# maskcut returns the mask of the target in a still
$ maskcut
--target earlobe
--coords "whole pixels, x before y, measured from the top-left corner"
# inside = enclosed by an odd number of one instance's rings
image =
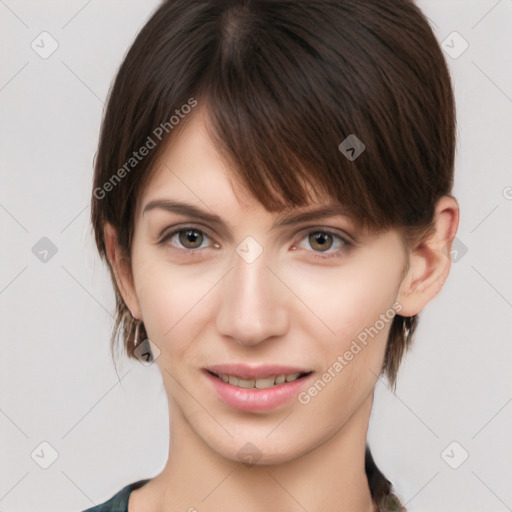
[[[123,299],[126,305],[134,318],[139,319],[141,318],[140,308],[135,291],[131,269],[131,264],[119,248],[117,241],[117,231],[110,223],[106,223],[104,230],[104,237],[107,256],[110,264],[113,270],[116,282]]]
[[[402,305],[401,315],[408,317],[418,314],[425,306],[431,300],[440,292],[449,274],[451,266],[451,247],[459,224],[459,208],[456,199],[448,195],[443,197],[436,203],[435,216],[435,230],[429,238],[410,251],[409,259],[409,269],[401,285],[398,299]]]

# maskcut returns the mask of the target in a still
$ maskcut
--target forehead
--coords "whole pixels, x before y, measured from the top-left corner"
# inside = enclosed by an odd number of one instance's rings
[[[196,204],[205,206],[222,205],[229,201],[235,201],[241,209],[246,210],[261,207],[260,201],[250,193],[242,181],[239,171],[228,161],[223,156],[216,146],[208,131],[208,120],[203,110],[198,109],[170,139],[162,150],[139,197],[138,212],[142,213],[141,208],[150,201],[167,197],[189,199]],[[332,198],[322,194],[319,187],[305,185],[311,197],[309,204],[299,209],[308,209],[312,207],[332,204]],[[292,206],[283,206],[277,213],[297,208]]]

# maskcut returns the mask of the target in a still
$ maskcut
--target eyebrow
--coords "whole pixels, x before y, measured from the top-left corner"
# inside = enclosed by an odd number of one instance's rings
[[[318,220],[326,217],[341,216],[345,216],[352,220],[352,216],[347,208],[339,204],[326,204],[315,209],[293,213],[288,212],[278,215],[276,220],[272,226],[271,231],[281,227],[298,224],[305,222]],[[199,220],[220,226],[225,227],[226,225],[222,218],[217,215],[208,212],[191,204],[177,201],[165,200],[160,199],[151,201],[145,205],[142,215],[151,210],[160,209],[185,216],[189,216]]]

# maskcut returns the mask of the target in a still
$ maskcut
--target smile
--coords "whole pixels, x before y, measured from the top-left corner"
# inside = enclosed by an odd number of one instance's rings
[[[250,379],[243,379],[233,375],[221,374],[217,374],[213,372],[209,372],[224,382],[236,387],[247,389],[266,389],[286,383],[292,382],[308,375],[312,372],[300,373],[299,372],[288,374],[276,375],[262,378]]]
[[[223,402],[232,408],[244,411],[268,411],[289,403],[295,403],[294,398],[307,387],[311,384],[311,380],[314,379],[314,372],[297,372],[275,375],[269,375],[251,378],[241,378],[235,375],[221,373],[217,374],[205,368],[204,373],[214,394]]]

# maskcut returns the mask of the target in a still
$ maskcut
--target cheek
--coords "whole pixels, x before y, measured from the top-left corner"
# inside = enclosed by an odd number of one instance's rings
[[[384,358],[388,336],[396,312],[392,307],[395,302],[401,269],[397,261],[392,262],[374,257],[355,261],[353,265],[332,269],[330,276],[322,269],[303,274],[301,279],[295,282],[298,297],[306,297],[307,313],[302,305],[298,306],[295,317],[301,331],[306,333],[309,344],[308,351],[319,369],[320,382],[304,397],[305,401],[311,400],[316,414],[337,416],[351,410],[370,393],[380,372]],[[341,409],[337,411],[329,409],[332,404],[340,404]]]
[[[360,269],[353,266],[347,271],[340,269],[328,279],[316,279],[314,287],[312,279],[301,280],[302,293],[308,293],[307,305],[315,312],[314,316],[310,313],[295,316],[300,323],[299,329],[306,333],[309,344],[308,351],[318,368],[318,378],[301,398],[310,418],[332,418],[325,425],[327,431],[345,422],[373,390],[383,362],[389,331],[396,312],[393,308],[399,274],[399,268],[389,267],[384,273],[379,265],[361,265]]]
[[[172,347],[174,353],[183,349],[180,344],[194,338],[200,325],[199,316],[204,314],[204,306],[208,293],[214,286],[216,281],[213,276],[203,275],[199,278],[191,267],[179,267],[157,257],[151,260],[145,259],[143,265],[137,265],[134,260],[134,268],[139,269],[134,277],[137,293],[148,337],[162,349],[168,350]]]
[[[294,283],[290,287],[301,300],[296,307],[295,321],[299,322],[303,329],[312,333],[320,344],[325,340],[326,346],[339,351],[360,333],[376,324],[383,314],[393,318],[393,310],[389,310],[394,303],[399,279],[400,269],[396,262],[392,265],[384,266],[383,261],[366,259],[344,267],[303,270],[300,274],[300,280],[297,273],[288,275],[286,283]],[[391,322],[389,318],[385,321],[386,329],[378,322],[377,326],[379,330],[387,330]]]

